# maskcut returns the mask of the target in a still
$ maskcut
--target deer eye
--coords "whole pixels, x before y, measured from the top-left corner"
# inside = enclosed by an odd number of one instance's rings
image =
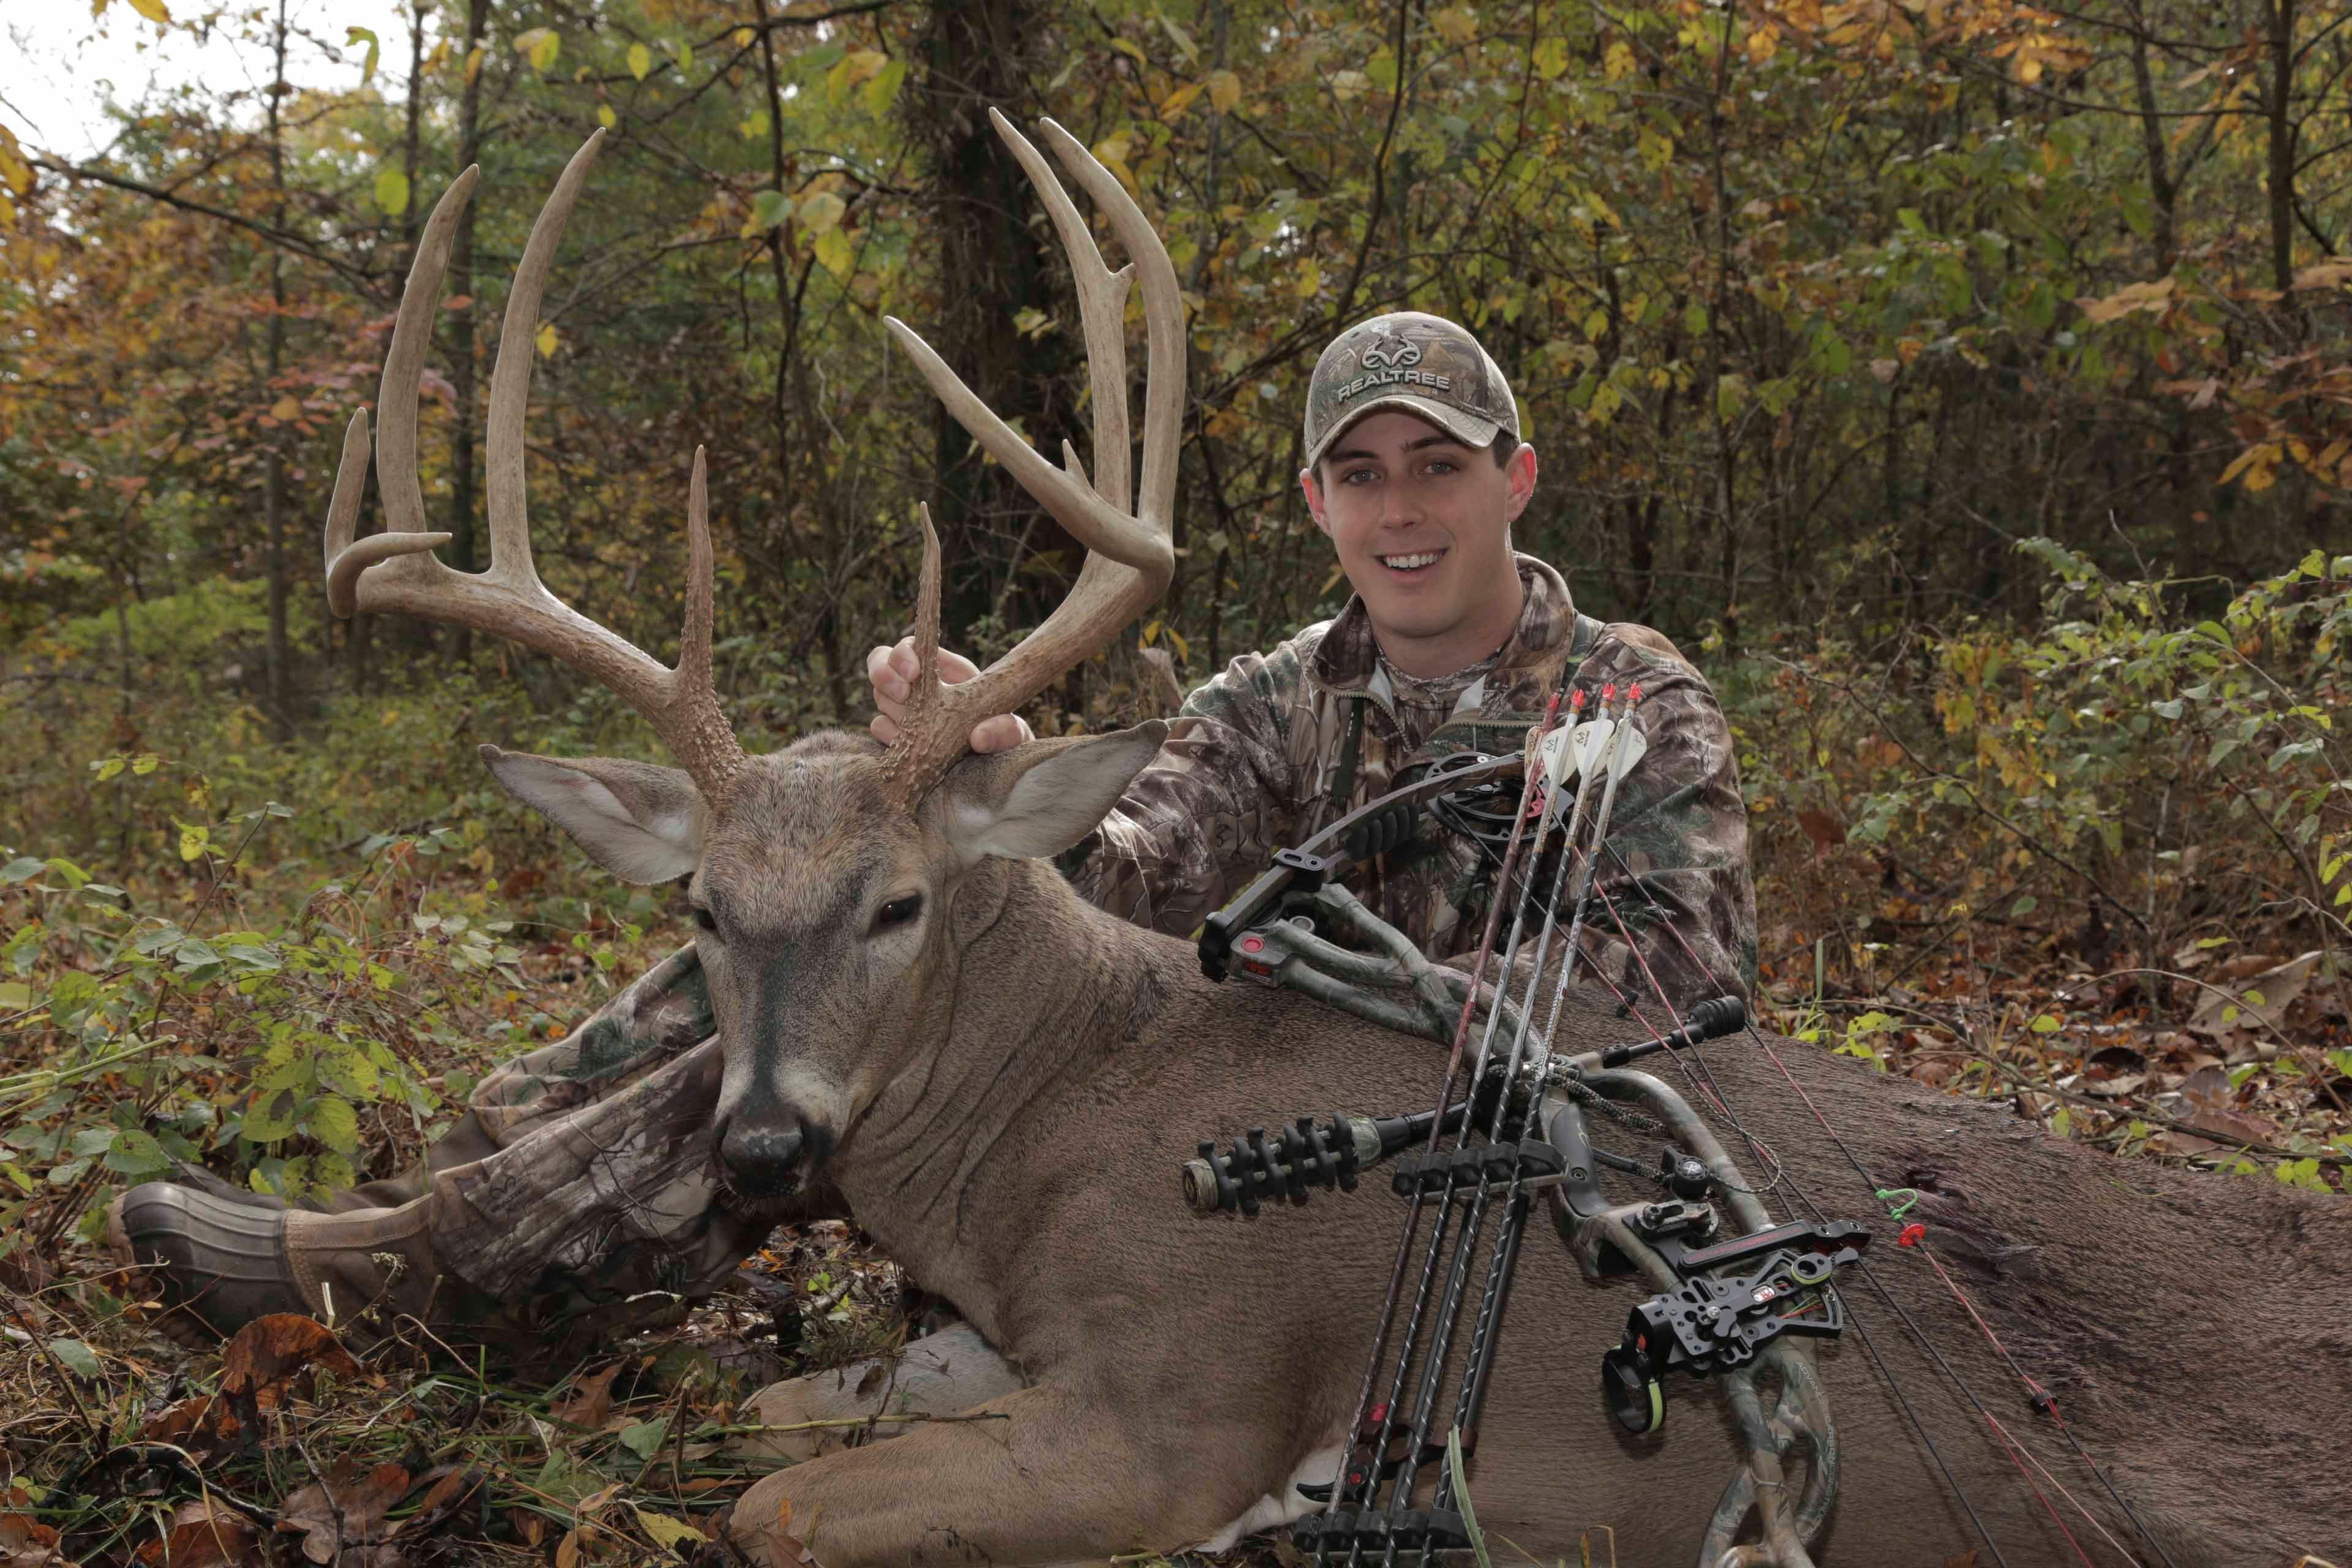
[[[914,920],[922,908],[921,894],[912,894],[886,902],[877,912],[873,923],[873,931],[877,932],[903,925]]]
[[[693,908],[693,916],[696,926],[703,931],[716,932],[717,925],[714,916],[707,907],[698,905]]]

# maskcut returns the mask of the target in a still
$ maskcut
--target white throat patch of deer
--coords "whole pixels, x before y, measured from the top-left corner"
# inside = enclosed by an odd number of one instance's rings
[[[1174,1173],[1202,1133],[1236,1136],[1252,1110],[1407,1106],[1423,1100],[1442,1066],[1431,1046],[1282,992],[1206,980],[1191,948],[1088,907],[1043,860],[1088,833],[1161,744],[1161,725],[966,757],[974,721],[1014,708],[1119,632],[1166,584],[1183,385],[1184,318],[1172,267],[1135,200],[1076,141],[1048,121],[1043,140],[1104,214],[1133,266],[1112,273],[1042,156],[997,116],[1071,256],[1093,384],[1095,478],[1066,445],[1057,467],[1007,427],[903,324],[888,328],[949,409],[1090,552],[1071,595],[1045,623],[972,682],[937,685],[939,544],[927,518],[918,641],[926,668],[897,745],[832,733],[757,758],[739,747],[710,680],[713,560],[700,452],[688,482],[685,632],[674,670],[553,598],[531,566],[521,445],[539,295],[600,137],[583,146],[546,205],[517,272],[489,399],[489,567],[467,575],[435,561],[415,469],[418,382],[467,171],[425,226],[385,363],[377,436],[353,417],[325,530],[332,607],[440,619],[527,644],[606,683],[646,715],[682,767],[484,751],[496,774],[616,875],[646,883],[688,876],[726,1054],[719,1148],[736,1191],[772,1196],[822,1161],[862,1223],[996,1348],[930,1358],[926,1375],[866,1394],[782,1384],[755,1403],[770,1424],[889,1396],[901,1435],[779,1469],[737,1504],[731,1533],[763,1563],[1055,1563],[1182,1546],[1307,1508],[1292,1483],[1342,1436],[1378,1313],[1398,1212],[1369,1192],[1287,1220],[1198,1216],[1180,1200]],[[2011,1119],[1787,1042],[1788,1067],[1872,1171],[1916,1190],[1947,1265],[2139,1509],[2170,1568],[2352,1557],[2337,1457],[2311,1414],[2352,1409],[2342,1316],[2352,1208],[2293,1189],[2115,1162]],[[1484,1529],[1545,1563],[1607,1549],[1628,1566],[1690,1563],[1723,1484],[1731,1416],[1704,1384],[1667,1385],[1662,1436],[1626,1437],[1591,1397],[1596,1357],[1625,1320],[1627,1294],[1585,1281],[1561,1249],[1536,1245],[1522,1262],[1467,1488]],[[1937,1371],[1889,1318],[1872,1316],[1873,1348],[1931,1400],[1941,1462],[1929,1458],[1857,1344],[1822,1354],[1845,1474],[1820,1559],[1857,1567],[1944,1561],[1977,1540],[1942,1472],[1958,1476],[2015,1568],[2074,1560],[2064,1537],[1981,1419],[1954,1419]],[[2035,1462],[2060,1475],[2074,1463],[1923,1268],[1887,1270],[1888,1288]],[[1787,1166],[1827,1185],[1845,1158],[1758,1055],[1728,1048],[1709,1058],[1719,1089]],[[1130,272],[1140,275],[1150,357],[1139,481],[1131,486],[1123,314]],[[1621,1043],[1627,1026],[1572,997],[1558,1041],[1564,1053]],[[352,537],[372,446],[389,531]],[[2116,1541],[2140,1541],[2101,1488],[2073,1493]]]

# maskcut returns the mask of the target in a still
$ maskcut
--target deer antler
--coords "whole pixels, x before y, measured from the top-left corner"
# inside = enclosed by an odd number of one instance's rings
[[[746,757],[719,706],[710,671],[715,564],[707,518],[707,467],[701,447],[695,453],[688,508],[689,576],[678,666],[674,670],[551,595],[532,564],[525,492],[524,425],[540,300],[563,228],[604,133],[600,130],[576,153],[541,210],[514,278],[489,395],[486,470],[491,560],[478,575],[455,571],[429,553],[452,535],[426,530],[415,461],[419,381],[455,226],[479,174],[470,166],[447,189],[425,227],[398,311],[378,398],[382,419],[375,456],[388,531],[353,542],[370,446],[366,411],[356,412],[347,431],[324,535],[328,598],[334,614],[398,613],[458,625],[531,647],[588,674],[628,700],[652,724],[710,802],[722,800]]]
[[[917,334],[894,317],[885,322],[949,411],[1089,552],[1072,592],[1042,626],[970,681],[945,689],[936,680],[941,548],[926,510],[922,515],[925,546],[915,638],[919,666],[904,725],[887,759],[887,777],[909,808],[966,752],[971,727],[985,718],[1012,710],[1094,652],[1160,595],[1173,570],[1172,507],[1185,382],[1182,303],[1174,268],[1158,236],[1122,184],[1072,136],[1050,119],[1041,128],[1060,162],[1103,208],[1132,263],[1114,274],[1107,268],[1083,218],[1044,159],[1000,111],[990,115],[1050,211],[1076,274],[1095,415],[1095,483],[1066,440],[1063,468],[1056,468],[987,407]],[[1124,315],[1129,279],[1140,268],[1149,353],[1139,503],[1130,511]]]

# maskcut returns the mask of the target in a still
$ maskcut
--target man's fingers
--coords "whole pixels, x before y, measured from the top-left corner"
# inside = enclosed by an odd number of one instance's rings
[[[971,738],[972,751],[984,754],[1010,749],[1034,738],[1025,722],[1015,714],[995,715],[974,727]]]
[[[891,661],[892,649],[877,646],[868,656],[867,671],[872,690],[877,705],[895,711],[903,706],[911,689],[909,682],[897,672]]]
[[[894,742],[899,732],[900,725],[897,719],[886,713],[877,713],[869,722],[869,731],[874,737],[887,745]]]
[[[939,652],[939,677],[943,685],[955,685],[972,679],[978,672],[977,667],[968,658],[943,647]]]

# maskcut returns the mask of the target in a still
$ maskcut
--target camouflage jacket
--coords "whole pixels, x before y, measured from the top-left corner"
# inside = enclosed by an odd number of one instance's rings
[[[1546,563],[1519,556],[1526,605],[1513,637],[1491,660],[1453,677],[1427,682],[1399,676],[1382,660],[1361,599],[1265,653],[1244,655],[1189,697],[1159,758],[1140,773],[1098,829],[1063,859],[1078,891],[1116,915],[1172,934],[1188,935],[1270,863],[1275,850],[1304,841],[1338,816],[1390,790],[1405,769],[1457,751],[1514,749],[1570,668],[1591,712],[1606,684],[1643,686],[1638,719],[1649,749],[1621,783],[1588,926],[1587,945],[1609,978],[1637,1001],[1651,994],[1643,960],[1678,1005],[1730,989],[1752,991],[1756,964],[1755,920],[1744,808],[1729,730],[1708,684],[1661,633],[1630,623],[1604,625],[1575,612],[1564,580]],[[1413,842],[1370,863],[1352,891],[1433,957],[1451,957],[1476,946],[1488,899],[1486,861],[1477,843],[1451,832],[1424,830]]]

